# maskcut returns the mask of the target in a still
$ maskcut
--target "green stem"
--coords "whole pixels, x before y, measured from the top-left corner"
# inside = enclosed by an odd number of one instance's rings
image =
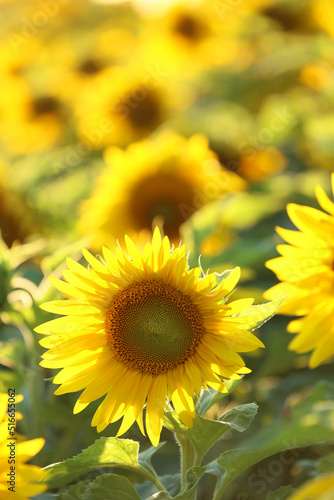
[[[187,473],[188,469],[195,465],[196,459],[196,454],[191,442],[186,435],[180,434],[175,434],[177,441],[179,442],[181,454],[181,488],[183,488],[187,481]]]

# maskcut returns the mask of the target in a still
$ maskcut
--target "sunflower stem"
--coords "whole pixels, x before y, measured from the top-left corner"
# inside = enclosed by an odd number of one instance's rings
[[[188,437],[182,434],[175,434],[177,440],[180,446],[181,456],[181,489],[186,485],[187,481],[187,472],[195,463],[196,458],[196,454],[191,442]]]

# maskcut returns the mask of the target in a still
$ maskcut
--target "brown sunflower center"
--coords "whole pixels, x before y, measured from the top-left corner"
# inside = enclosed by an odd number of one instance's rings
[[[193,207],[195,197],[192,185],[179,176],[161,172],[154,175],[144,178],[134,189],[131,195],[130,210],[131,215],[135,222],[136,229],[139,230],[144,228],[151,229],[153,221],[157,217],[161,217],[163,221],[163,228],[166,235],[171,239],[179,239],[179,229],[181,225],[195,210]]]
[[[35,99],[32,103],[32,112],[35,117],[41,116],[42,115],[51,113],[52,114],[59,114],[61,109],[61,105],[59,101],[55,98],[51,96],[43,96]]]
[[[300,9],[300,7],[295,4],[292,1],[290,5],[289,3],[282,5],[274,5],[268,6],[262,10],[262,14],[267,17],[279,23],[281,27],[284,31],[291,32],[311,33],[315,30],[312,24],[308,18],[305,8]]]
[[[83,61],[81,65],[78,68],[79,72],[89,75],[93,75],[98,73],[103,69],[103,65],[99,60],[95,59],[88,59],[84,61]]]
[[[189,297],[161,279],[138,281],[115,294],[107,312],[105,326],[108,338],[108,344],[118,360],[132,370],[154,376],[166,373],[184,362],[195,354],[197,347],[200,343],[205,331],[201,317],[197,307]]]
[[[174,33],[180,35],[189,40],[196,42],[201,40],[207,35],[208,29],[201,19],[194,17],[187,13],[184,13],[178,17],[174,24],[173,29]]]
[[[156,127],[161,124],[163,120],[162,115],[162,111],[161,100],[157,94],[152,89],[148,89],[143,86],[133,87],[132,91],[125,95],[121,100],[120,105],[118,105],[115,111],[120,114],[121,117],[125,116],[133,128],[152,130]]]

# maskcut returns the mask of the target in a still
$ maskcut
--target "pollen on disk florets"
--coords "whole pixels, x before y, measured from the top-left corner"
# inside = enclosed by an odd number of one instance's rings
[[[193,356],[205,332],[202,319],[197,307],[188,295],[184,294],[161,279],[155,279],[135,282],[117,293],[110,304],[106,317],[105,326],[108,338],[108,344],[118,360],[132,370],[154,376],[166,373],[187,360]]]

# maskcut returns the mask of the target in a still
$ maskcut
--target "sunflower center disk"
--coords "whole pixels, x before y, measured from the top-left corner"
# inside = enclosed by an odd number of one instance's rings
[[[106,318],[106,330],[108,337],[108,344],[118,360],[133,370],[154,376],[173,370],[176,366],[184,362],[194,354],[205,332],[202,320],[198,310],[189,297],[160,279],[137,282],[122,290],[115,296],[110,305]]]
[[[179,239],[179,229],[181,225],[194,211],[193,205],[194,201],[194,193],[191,184],[179,176],[166,173],[160,173],[158,174],[146,177],[139,183],[133,191],[131,196],[130,211],[133,217],[138,230],[145,228],[151,229],[153,220],[158,216],[163,218],[164,233],[172,239]],[[181,210],[182,206],[186,210]]]

